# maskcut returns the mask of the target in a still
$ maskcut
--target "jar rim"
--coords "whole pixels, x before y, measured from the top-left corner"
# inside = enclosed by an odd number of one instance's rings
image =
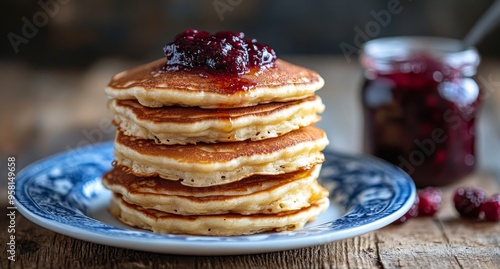
[[[479,64],[480,58],[475,47],[464,48],[461,40],[441,37],[421,36],[400,36],[398,37],[392,37],[380,38],[369,41],[364,44],[360,55],[360,60],[362,65],[369,68],[373,67],[377,69],[384,69],[384,65],[391,63],[409,61],[414,54],[424,54],[438,60],[451,67],[459,69],[466,68],[475,70]]]

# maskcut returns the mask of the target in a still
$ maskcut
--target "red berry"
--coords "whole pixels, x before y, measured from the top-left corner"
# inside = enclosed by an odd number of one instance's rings
[[[500,193],[496,193],[498,194],[495,194],[484,202],[480,207],[480,212],[484,213],[484,219],[490,221],[499,221],[500,219]]]
[[[418,212],[419,216],[433,216],[439,209],[441,205],[442,198],[440,189],[429,187],[424,189],[418,193],[418,197],[420,201],[419,203]]]
[[[407,213],[392,223],[395,224],[400,224],[404,223],[410,219],[418,216],[419,210],[419,197],[417,196],[414,203]]]
[[[456,210],[459,212],[462,217],[471,218],[478,218],[479,214],[479,209],[481,205],[486,199],[486,193],[483,189],[475,187],[461,187],[456,190],[453,198]]]

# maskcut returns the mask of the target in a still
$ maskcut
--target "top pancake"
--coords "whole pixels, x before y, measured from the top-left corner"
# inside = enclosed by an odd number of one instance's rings
[[[262,103],[291,101],[311,96],[324,85],[323,79],[314,71],[278,59],[273,67],[257,71],[252,71],[239,77],[226,75],[222,76],[201,74],[196,71],[167,71],[161,70],[167,59],[164,58],[120,73],[114,76],[109,84],[105,89],[106,94],[110,97],[123,100],[128,99],[137,99],[143,106],[156,107],[176,105],[185,106],[196,106],[204,108],[220,108],[253,106]]]

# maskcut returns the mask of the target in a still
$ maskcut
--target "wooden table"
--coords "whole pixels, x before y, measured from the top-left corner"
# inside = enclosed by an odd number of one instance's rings
[[[2,244],[0,248],[0,268],[230,268],[500,268],[500,223],[485,222],[461,219],[452,206],[452,192],[458,186],[468,185],[483,186],[490,194],[500,191],[500,185],[497,179],[500,158],[499,137],[495,134],[500,126],[498,113],[500,105],[500,91],[494,92],[485,102],[483,115],[480,119],[480,132],[479,155],[480,163],[476,172],[455,185],[443,188],[444,205],[437,216],[417,218],[402,225],[393,225],[353,238],[307,248],[265,254],[215,257],[167,255],[136,251],[100,245],[75,239],[55,233],[32,223],[19,214],[16,222],[17,254],[15,262],[6,262],[7,222],[4,188],[2,188],[2,222],[0,236]],[[58,151],[75,147],[82,138],[81,131],[95,128],[95,124],[106,117],[105,110],[94,106],[106,103],[101,89],[112,73],[131,65],[120,61],[103,61],[92,69],[82,74],[37,72],[28,68],[25,75],[35,79],[43,75],[54,80],[51,85],[52,90],[49,94],[63,94],[62,102],[53,102],[51,107],[40,105],[33,107],[33,101],[16,98],[15,92],[3,96],[1,107],[24,109],[26,122],[41,117],[45,125],[28,126],[0,117],[2,126],[13,124],[22,135],[7,133],[0,137],[0,144],[10,146],[2,147],[2,155],[16,154],[21,167],[36,158]],[[361,122],[358,97],[360,70],[357,64],[348,64],[341,58],[307,58],[293,57],[294,61],[316,69],[325,77],[326,85],[320,94],[328,108],[320,125],[328,134],[335,150],[353,153],[361,152]],[[491,74],[494,81],[500,81],[499,62],[486,62],[481,72],[486,79]],[[45,148],[40,146],[61,137],[66,139]],[[59,124],[58,111],[66,112],[63,125]],[[27,87],[26,82],[7,81],[18,87]],[[21,89],[37,93],[42,86],[32,85],[30,89]],[[110,138],[113,134],[103,133],[102,140]],[[77,89],[64,91],[68,84]],[[52,118],[43,118],[48,115],[57,115]],[[82,114],[86,109],[91,112]]]

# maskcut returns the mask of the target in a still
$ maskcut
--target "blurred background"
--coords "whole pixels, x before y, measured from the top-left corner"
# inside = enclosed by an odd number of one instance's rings
[[[48,12],[36,1],[6,1],[0,27],[4,37],[10,32],[20,34],[24,16],[31,22],[37,12],[51,13],[45,26],[39,27],[38,32],[28,43],[19,45],[19,52],[15,53],[10,43],[3,39],[1,52],[2,60],[21,61],[38,67],[61,68],[87,68],[103,58],[115,57],[141,61],[162,57],[162,46],[170,41],[174,35],[189,28],[202,29],[212,32],[227,29],[243,32],[269,44],[280,54],[311,54],[334,55],[342,53],[339,45],[343,42],[353,44],[355,26],[363,30],[365,24],[374,19],[373,13],[388,9],[388,3],[399,3],[400,13],[392,15],[386,26],[382,26],[377,37],[400,35],[425,35],[463,38],[474,23],[493,1],[476,1],[473,5],[470,1],[444,0],[438,1],[424,0],[412,1],[408,0],[316,1],[283,0],[268,1],[260,0],[220,0],[198,1],[193,0],[153,1],[148,2],[115,0],[102,1],[42,0],[41,2],[54,3],[58,11]],[[478,47],[482,54],[500,56],[500,29],[496,29]],[[42,16],[35,16],[37,21],[43,22]]]
[[[358,48],[357,42],[380,37],[403,35],[423,35],[462,38],[493,1],[421,0],[304,1],[294,0],[219,0],[201,1],[189,0],[155,1],[95,0],[81,1],[59,0],[21,1],[3,1],[0,28],[3,36],[0,53],[0,79],[2,87],[0,94],[1,123],[0,142],[2,160],[11,155],[16,156],[18,169],[49,154],[110,139],[115,135],[106,108],[106,99],[103,90],[113,74],[138,64],[163,57],[162,48],[175,34],[190,28],[201,29],[213,32],[221,30],[244,31],[246,35],[268,44],[276,50],[278,56],[316,70],[325,78],[326,85],[319,95],[327,95],[333,90],[335,98],[324,100],[328,108],[321,124],[328,132],[333,148],[352,153],[361,153],[361,111],[358,97],[361,80],[361,69],[357,61],[357,52],[342,51],[342,44]],[[493,87],[500,87],[500,73],[495,73],[500,55],[500,28],[496,27],[477,47],[483,59],[480,70],[488,70],[483,76],[491,80]],[[356,40],[356,35],[374,20],[379,26]],[[483,140],[482,149],[499,142]],[[381,20],[380,14],[389,10],[397,10]],[[484,157],[482,164],[496,164]],[[1,168],[4,175],[6,161],[1,161]],[[492,134],[498,130],[488,130]]]

